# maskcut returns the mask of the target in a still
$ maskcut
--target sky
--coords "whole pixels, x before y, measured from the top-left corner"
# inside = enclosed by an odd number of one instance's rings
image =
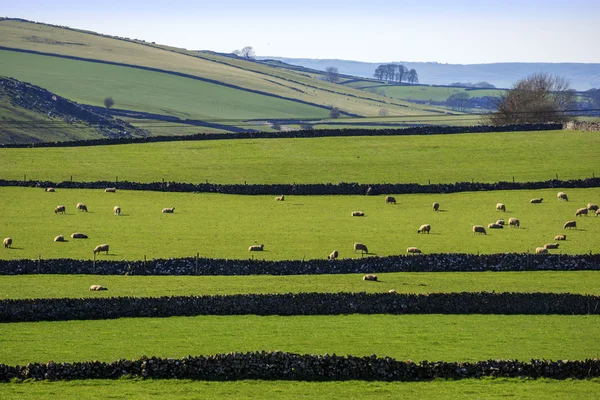
[[[210,50],[229,53],[246,46],[252,46],[258,56],[357,60],[370,62],[417,61],[463,64],[503,62],[567,62],[600,63],[600,0],[418,0],[412,1],[304,0],[289,2],[282,0],[209,0],[186,1],[176,0],[116,1],[30,0],[8,1],[0,6],[0,16],[25,19],[143,40],[195,50]]]

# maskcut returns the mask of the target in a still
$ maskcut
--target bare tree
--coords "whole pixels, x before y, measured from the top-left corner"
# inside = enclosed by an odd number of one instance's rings
[[[244,58],[248,60],[253,60],[256,55],[254,50],[252,46],[247,46],[239,50],[234,50],[232,53],[240,57]]]
[[[340,117],[341,113],[340,109],[336,107],[332,107],[329,114],[330,114],[330,118],[335,119]]]
[[[325,80],[328,82],[336,82],[340,80],[338,68],[334,67],[327,67],[326,70]]]
[[[575,92],[571,90],[567,79],[546,73],[536,73],[516,82],[512,88],[501,94],[496,102],[497,111],[487,116],[487,122],[493,125],[554,122],[566,123],[570,118],[566,111],[573,109],[575,104]]]
[[[112,97],[108,97],[104,99],[104,104],[107,109],[110,109],[115,103]]]
[[[419,81],[418,74],[416,70],[414,69],[410,69],[412,70],[408,71],[407,78],[407,82],[412,84],[420,82]]]

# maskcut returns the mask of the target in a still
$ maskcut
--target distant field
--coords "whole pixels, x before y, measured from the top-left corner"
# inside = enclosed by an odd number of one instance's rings
[[[592,271],[540,271],[536,272],[520,272],[400,273],[378,273],[379,282],[362,281],[362,274],[277,276],[266,275],[236,276],[158,276],[30,275],[4,276],[0,277],[0,299],[39,298],[123,297],[129,296],[142,297],[271,293],[334,292],[357,292],[380,293],[393,289],[401,293],[481,292],[538,292],[600,294],[600,272]],[[101,284],[110,290],[105,292],[90,292],[88,289],[91,284]]]
[[[0,384],[0,394],[5,400],[26,398],[47,399],[74,399],[78,400],[115,398],[132,399],[178,399],[217,398],[253,399],[262,398],[295,399],[304,397],[312,399],[330,399],[334,396],[341,395],[346,399],[396,399],[401,398],[422,399],[463,398],[492,399],[515,397],[523,400],[534,399],[596,399],[600,386],[600,380],[556,380],[544,379],[532,380],[510,379],[471,379],[456,381],[437,380],[430,382],[369,382],[359,381],[325,382],[267,381],[255,381],[251,380],[227,382],[176,380],[121,380],[115,381],[97,380],[61,382],[36,382]]]
[[[471,97],[481,97],[488,96],[497,97],[504,91],[500,90],[490,89],[466,90],[465,88],[451,87],[417,86],[378,85],[371,84],[360,87],[363,90],[397,99],[405,100],[432,101],[440,102],[447,100],[449,96],[459,93],[466,93]]]
[[[198,183],[207,181],[213,183],[326,183],[349,182],[372,183],[450,183],[473,180],[479,182],[516,181],[543,181],[555,178],[557,173],[560,179],[578,179],[600,175],[600,161],[596,150],[600,145],[600,136],[590,132],[566,131],[545,131],[541,132],[510,132],[485,134],[430,135],[426,136],[327,138],[305,139],[197,141],[88,147],[20,149],[0,149],[0,176],[4,179],[24,179],[61,181],[70,179],[72,174],[74,181],[119,180],[146,182],[167,181]]]
[[[430,360],[473,361],[495,359],[514,359],[527,361],[533,358],[558,360],[594,358],[600,356],[600,316],[513,315],[353,315],[334,316],[214,316],[151,318],[124,318],[112,320],[66,321],[26,323],[3,323],[0,362],[11,365],[50,360],[65,362],[93,360],[106,361],[137,358],[143,355],[178,358],[189,355],[225,353],[232,351],[285,351],[304,354],[370,355],[387,356],[402,360]]]
[[[6,212],[0,222],[0,234],[14,238],[13,249],[0,249],[0,258],[66,258],[91,259],[94,246],[108,242],[111,247],[110,255],[98,255],[99,259],[128,259],[190,257],[199,252],[201,257],[243,259],[253,257],[270,260],[293,259],[323,259],[334,249],[338,249],[342,258],[361,257],[352,251],[353,242],[365,242],[374,256],[405,254],[407,246],[416,246],[426,253],[473,253],[532,252],[537,247],[553,241],[554,236],[563,232],[563,223],[574,218],[574,211],[590,202],[600,203],[600,189],[567,189],[571,202],[558,202],[555,197],[558,189],[538,190],[471,192],[441,195],[397,195],[398,205],[385,205],[383,196],[288,196],[284,202],[275,202],[272,196],[246,196],[207,194],[124,191],[105,193],[101,190],[58,190],[54,193],[45,193],[43,189],[3,187],[0,192]],[[560,245],[559,253],[571,254],[597,252],[596,238],[600,237],[600,218],[589,216],[578,218],[578,230],[567,231],[568,240]],[[519,217],[522,229],[490,230],[487,236],[473,235],[471,229],[474,224],[486,225],[500,218]],[[249,245],[265,243],[265,252],[250,254],[247,250]],[[431,235],[418,235],[416,230],[424,223],[432,224]],[[74,232],[84,232],[90,237],[86,240],[78,240],[67,237]],[[87,204],[90,213],[77,212],[74,207],[78,201]],[[67,206],[67,215],[56,214],[52,211],[59,203]],[[504,202],[507,206],[507,213],[495,211],[496,202]],[[60,233],[70,240],[65,243],[54,243],[53,238]],[[541,196],[547,200],[541,204],[530,204],[529,199]],[[161,208],[175,206],[175,214],[161,214]],[[363,210],[367,216],[359,218],[350,215],[353,210]],[[441,204],[441,212],[432,212],[431,205],[435,200]],[[122,207],[122,216],[114,216],[112,210],[116,204]]]

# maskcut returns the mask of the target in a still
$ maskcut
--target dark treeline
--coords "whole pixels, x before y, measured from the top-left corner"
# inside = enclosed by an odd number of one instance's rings
[[[182,141],[221,140],[244,139],[308,138],[330,137],[377,136],[433,135],[442,134],[481,133],[528,131],[562,130],[563,124],[545,123],[543,124],[530,124],[495,126],[486,126],[482,125],[468,126],[420,126],[396,129],[332,129],[288,131],[262,132],[203,133],[190,135],[170,136],[125,137],[56,142],[20,143],[0,144],[0,148],[70,147],[93,146]]]
[[[600,254],[587,255],[533,254],[526,253],[470,254],[448,254],[399,255],[384,257],[367,257],[359,259],[339,259],[334,261],[325,259],[273,261],[259,260],[214,259],[198,257],[144,260],[123,260],[119,261],[105,260],[98,261],[69,259],[27,260],[0,260],[0,275],[45,274],[147,275],[278,275],[344,274],[361,273],[416,272],[542,271],[571,271],[582,270],[595,271],[600,270]]]
[[[0,323],[48,321],[93,320],[123,318],[151,318],[181,316],[215,315],[304,316],[356,314],[468,314],[545,315],[549,314],[564,315],[600,315],[600,296],[563,293],[496,293],[478,292],[411,294],[379,293],[341,293],[235,294],[231,295],[177,296],[151,297],[67,298],[0,300]]]
[[[399,83],[405,81],[412,84],[419,82],[418,74],[415,69],[409,69],[405,66],[401,64],[396,64],[392,63],[390,64],[385,64],[379,65],[376,69],[374,73],[374,77],[379,80],[390,81],[395,81]]]
[[[565,361],[535,360],[524,362],[513,360],[492,360],[473,362],[422,361],[418,363],[373,355],[360,357],[350,356],[297,354],[285,352],[262,352],[220,354],[207,356],[190,356],[179,359],[142,356],[138,359],[107,362],[91,361],[67,363],[52,362],[42,363],[32,363],[22,366],[11,366],[0,363],[0,383],[15,380],[22,381],[27,379],[55,381],[60,380],[137,378],[150,379],[184,379],[222,381],[257,379],[264,380],[330,381],[364,380],[371,381],[426,381],[436,379],[468,379],[488,377],[499,378],[516,378],[585,379],[600,377],[600,360],[594,359]]]

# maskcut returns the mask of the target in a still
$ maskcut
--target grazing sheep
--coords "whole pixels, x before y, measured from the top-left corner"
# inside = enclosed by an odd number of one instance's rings
[[[60,205],[56,207],[54,211],[56,213],[54,214],[60,213],[65,214],[66,212],[66,207],[64,205]]]
[[[87,212],[88,210],[87,211],[87,206],[83,203],[77,203],[76,208],[77,209],[81,211],[83,211]]]
[[[549,249],[557,249],[559,248],[559,244],[557,243],[549,243],[545,245],[544,244],[544,248]]]
[[[114,193],[116,192],[116,188],[105,188],[105,190],[104,191],[108,193]]]
[[[99,253],[102,251],[105,251],[107,255],[109,250],[109,245],[107,244],[104,244],[96,246],[94,250],[94,254]]]
[[[365,215],[365,213],[361,211],[353,211],[351,215],[354,216],[361,216],[361,217]]]
[[[328,257],[328,259],[333,260],[338,258],[339,254],[340,253],[336,250],[334,250]]]
[[[277,201],[283,201],[285,200],[285,196],[283,195],[279,196],[274,199]]]
[[[576,229],[577,225],[576,221],[572,220],[570,221],[568,221],[564,224],[563,229],[564,230],[568,228],[572,228]]]
[[[554,240],[557,241],[562,241],[566,240],[566,235],[558,235],[556,236],[555,236]]]
[[[488,223],[488,228],[491,229],[503,229],[503,225],[502,224],[494,223],[490,223],[489,225]]]
[[[509,226],[513,227],[520,228],[520,221],[516,218],[509,218]]]
[[[89,291],[101,291],[108,290],[107,288],[100,285],[91,285],[89,289]]]
[[[543,199],[544,198],[535,198],[530,200],[530,203],[536,204],[538,203],[542,203]]]
[[[364,253],[369,253],[367,246],[361,243],[354,243],[354,252],[355,254],[357,250],[360,250],[362,255],[363,252]]]
[[[51,187],[48,188],[47,187],[45,191],[48,192],[55,192],[55,189]]]
[[[12,238],[8,237],[3,240],[4,247],[6,248],[10,248],[12,244]]]
[[[264,249],[264,244],[260,244],[262,245],[251,245],[248,249],[248,251],[263,251]]]
[[[114,214],[118,216],[119,216],[121,212],[121,208],[119,206],[115,206],[113,209]]]
[[[388,290],[388,293],[392,294],[396,294],[398,292],[396,291],[397,290],[392,289]]]
[[[386,196],[385,198],[385,202],[388,204],[396,204],[396,200],[395,197],[391,196]]]
[[[479,233],[482,234],[487,235],[486,231],[484,227],[479,225],[474,225],[472,228],[473,234]]]
[[[595,216],[598,216],[596,217],[600,216],[600,209],[595,211]]]
[[[504,225],[505,223],[504,219],[500,219],[495,222],[495,223],[499,225]]]
[[[503,211],[501,212],[506,212],[506,208],[504,204],[502,203],[497,203],[496,208],[496,210]]]
[[[557,196],[557,200],[563,200],[568,201],[568,197],[566,193],[562,192],[558,192]]]
[[[71,236],[71,238],[76,239],[87,239],[88,237],[87,235],[77,232],[79,233],[73,233]]]
[[[59,235],[54,238],[55,243],[56,242],[64,242],[65,240],[63,235]]]
[[[581,208],[577,210],[575,214],[576,218],[578,216],[584,215],[587,216],[588,212],[588,209],[586,208]]]
[[[429,224],[425,224],[421,225],[417,232],[418,234],[421,233],[425,233],[425,232],[429,234],[430,232],[430,228],[431,228]]]
[[[377,275],[373,274],[367,274],[362,277],[363,281],[376,281],[378,280]]]
[[[438,211],[439,209],[439,204],[438,202],[434,202],[432,206],[433,210],[434,211]]]
[[[544,247],[537,247],[535,251],[535,254],[548,254],[548,250]]]
[[[421,254],[422,253],[421,250],[416,247],[408,247],[407,249],[407,253],[417,254]]]
[[[174,211],[175,207],[170,207],[172,208],[164,208],[162,209],[162,213],[174,213]]]
[[[587,205],[587,209],[590,211],[598,211],[599,207],[598,205],[592,203],[588,203]]]

